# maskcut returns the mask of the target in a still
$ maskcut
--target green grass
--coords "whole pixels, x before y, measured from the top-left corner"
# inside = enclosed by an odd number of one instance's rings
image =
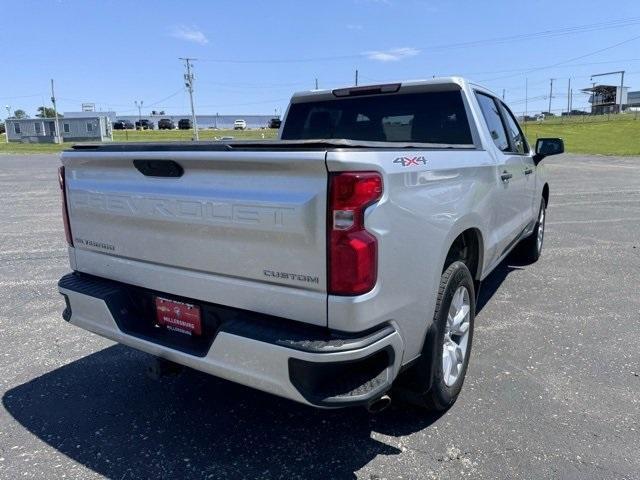
[[[611,116],[611,120],[607,121],[605,116],[593,117],[583,120],[578,117],[571,119],[566,119],[561,123],[561,119],[555,119],[541,123],[530,122],[524,125],[526,135],[533,146],[536,139],[542,137],[560,137],[564,139],[566,152],[575,153],[609,155],[640,155],[640,117],[637,121],[630,115]],[[599,117],[601,121],[596,121]]]
[[[116,142],[154,142],[177,141],[190,141],[193,134],[191,130],[147,130],[143,131],[114,131],[114,136],[113,140]],[[277,135],[277,129],[256,129],[243,131],[225,130],[204,130],[200,131],[200,140],[209,141],[219,139],[224,136],[233,137],[238,140],[249,140],[274,139]],[[70,148],[73,142],[69,142],[61,144],[40,144],[6,143],[4,134],[0,134],[0,153],[15,154],[54,153]]]

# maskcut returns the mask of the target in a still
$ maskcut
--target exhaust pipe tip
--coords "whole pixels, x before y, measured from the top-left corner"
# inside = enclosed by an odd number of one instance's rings
[[[391,403],[391,397],[386,394],[374,400],[367,404],[366,408],[368,412],[374,414],[379,413],[388,408]]]

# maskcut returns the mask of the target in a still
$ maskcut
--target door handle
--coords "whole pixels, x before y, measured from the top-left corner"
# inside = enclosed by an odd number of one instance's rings
[[[501,178],[503,182],[508,182],[513,176],[512,174],[505,171],[502,175],[501,173]]]
[[[525,168],[524,173],[525,175],[529,175],[529,174],[533,173],[533,169],[528,169],[530,168],[526,169]]]

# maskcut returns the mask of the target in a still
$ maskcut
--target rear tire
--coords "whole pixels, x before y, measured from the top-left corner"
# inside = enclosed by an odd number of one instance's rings
[[[451,407],[460,393],[466,373],[471,349],[475,314],[475,295],[473,278],[466,265],[460,261],[454,261],[444,272],[441,277],[432,327],[425,341],[422,354],[416,363],[399,378],[398,387],[400,397],[414,405],[434,411],[444,411]]]
[[[533,231],[530,236],[522,240],[518,246],[516,252],[518,259],[527,264],[534,263],[538,260],[541,254],[544,240],[546,213],[546,203],[544,198],[541,198],[541,202],[537,220]]]

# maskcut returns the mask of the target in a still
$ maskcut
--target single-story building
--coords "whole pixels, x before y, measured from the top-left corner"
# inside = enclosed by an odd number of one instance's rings
[[[111,124],[106,116],[94,116],[81,118],[66,118],[62,117],[58,119],[59,129],[59,134],[64,142],[95,141],[99,142],[112,140],[112,131]],[[9,142],[35,143],[55,143],[55,118],[28,118],[26,119],[6,119],[6,134]]]

